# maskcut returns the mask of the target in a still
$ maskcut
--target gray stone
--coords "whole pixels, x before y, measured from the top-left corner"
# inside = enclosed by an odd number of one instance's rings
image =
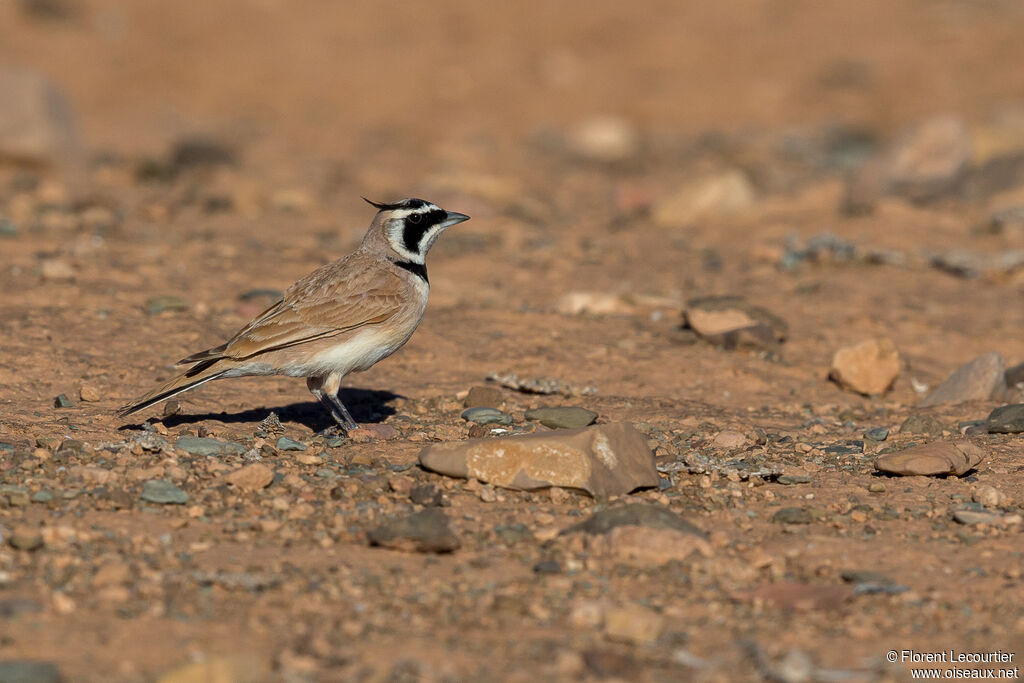
[[[953,512],[953,519],[959,523],[965,525],[988,524],[999,526],[1007,526],[1021,523],[1021,517],[1018,515],[1005,515],[995,512],[982,510],[960,509]]]
[[[970,137],[966,125],[961,119],[950,116],[938,116],[924,122],[906,134],[894,147],[888,157],[885,169],[885,182],[887,191],[918,202],[927,202],[957,191],[964,179],[972,153]]]
[[[237,443],[224,441],[209,437],[180,436],[175,443],[175,448],[184,451],[193,455],[208,456],[242,455],[247,451],[243,445]]]
[[[442,553],[453,552],[461,546],[460,541],[451,528],[447,515],[438,507],[430,507],[419,512],[386,522],[368,532],[367,536],[371,544],[398,550],[417,552]]]
[[[54,399],[54,408],[70,408],[74,406],[74,403],[64,394],[58,394]]]
[[[772,517],[772,522],[783,524],[810,524],[815,520],[809,511],[803,508],[795,507],[784,507],[776,511]]]
[[[0,217],[0,237],[14,237],[18,235],[18,228],[16,224],[5,218]]]
[[[961,476],[975,467],[983,460],[984,453],[978,446],[967,440],[954,440],[929,443],[911,447],[899,452],[879,455],[874,463],[877,470],[891,474],[910,476],[933,476],[952,475]]]
[[[63,680],[57,665],[51,662],[23,660],[13,660],[11,661],[0,662],[0,680],[4,683],[59,683]]]
[[[640,526],[658,529],[668,529],[698,535],[706,539],[707,535],[703,531],[676,513],[662,506],[643,503],[636,503],[603,509],[595,513],[588,519],[564,530],[562,534],[581,532],[593,534],[605,534],[620,526]]]
[[[464,411],[461,415],[464,420],[478,424],[485,425],[495,424],[504,425],[510,425],[514,422],[512,416],[490,407],[473,407]]]
[[[630,424],[613,423],[572,430],[556,430],[515,436],[433,444],[424,448],[419,457],[420,464],[426,469],[452,476],[472,478],[507,488],[528,490],[553,486],[581,489],[595,496],[621,495],[636,489],[657,486],[659,481],[654,459],[645,436]]]
[[[280,451],[303,451],[307,450],[307,444],[285,437],[280,437],[274,446]]]
[[[1017,433],[1024,432],[1024,404],[1013,404],[1000,407],[992,411],[987,420],[988,433]]]
[[[30,501],[37,503],[47,503],[53,500],[54,496],[50,491],[40,490],[33,494]]]
[[[553,429],[574,429],[586,427],[594,423],[598,417],[597,413],[581,407],[568,406],[548,407],[534,409],[526,411],[525,418],[531,421],[537,421],[546,426]]]
[[[149,480],[144,483],[142,493],[142,500],[153,503],[160,504],[184,504],[190,499],[187,493],[170,482],[165,480]]]
[[[0,123],[0,161],[40,165],[60,164],[77,161],[80,150],[70,105],[60,90],[39,73],[26,69],[3,67],[0,71]]]
[[[953,404],[978,400],[988,400],[1001,397],[1006,389],[1004,363],[1001,355],[997,352],[989,352],[979,356],[959,368],[943,383],[921,400],[920,405],[924,407],[945,404]]]
[[[885,441],[888,437],[890,431],[886,428],[874,428],[867,430],[864,434],[864,438],[878,442]]]
[[[427,507],[439,507],[443,505],[443,491],[437,486],[432,484],[416,485],[410,490],[409,497],[413,503]]]
[[[180,297],[169,295],[150,297],[146,302],[145,309],[146,313],[150,315],[155,315],[167,311],[178,312],[187,311],[189,308],[189,303]]]
[[[783,474],[776,478],[776,482],[783,485],[794,485],[810,483],[811,480],[809,476],[803,475],[787,475]]]
[[[1005,379],[1007,386],[1014,387],[1020,384],[1024,384],[1024,363],[1020,363],[1007,369],[1005,372]]]
[[[900,434],[922,434],[932,436],[940,436],[945,428],[940,422],[931,416],[916,414],[907,417],[901,425],[900,430]]]

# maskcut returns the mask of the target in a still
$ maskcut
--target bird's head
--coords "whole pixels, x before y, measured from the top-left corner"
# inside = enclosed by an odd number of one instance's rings
[[[439,236],[448,228],[469,219],[465,214],[447,211],[430,202],[421,199],[413,198],[390,204],[376,202],[363,198],[378,210],[367,239],[371,239],[374,233],[381,235],[391,249],[405,260],[418,264],[423,264],[427,253]]]

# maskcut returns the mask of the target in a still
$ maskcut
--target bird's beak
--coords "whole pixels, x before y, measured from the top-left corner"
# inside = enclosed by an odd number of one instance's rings
[[[470,216],[464,214],[450,211],[446,211],[446,219],[441,224],[442,227],[447,228],[457,224],[461,223],[470,219]]]

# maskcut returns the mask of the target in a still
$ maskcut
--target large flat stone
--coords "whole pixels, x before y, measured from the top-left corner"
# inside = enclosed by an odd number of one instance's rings
[[[600,497],[624,494],[636,489],[658,486],[658,478],[653,455],[647,445],[646,437],[628,423],[613,423],[572,430],[559,430],[519,436],[434,444],[426,447],[420,454],[419,462],[426,469],[452,476],[472,478],[506,488],[528,490],[555,486],[579,489]]]
[[[998,352],[988,352],[977,357],[957,369],[949,378],[930,393],[919,404],[924,407],[944,404],[953,404],[977,400],[987,400],[1000,397],[1006,391],[1006,379],[1003,358]]]

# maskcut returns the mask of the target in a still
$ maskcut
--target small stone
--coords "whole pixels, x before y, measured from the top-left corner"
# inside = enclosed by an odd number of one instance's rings
[[[620,295],[602,292],[580,291],[573,291],[563,294],[556,303],[556,310],[563,315],[578,315],[585,314],[597,316],[606,315],[625,315],[633,312],[634,307],[627,303]]]
[[[170,162],[175,168],[180,169],[226,165],[235,165],[237,161],[237,153],[230,145],[223,141],[208,137],[191,136],[177,140],[174,144],[170,154]]]
[[[562,573],[563,569],[560,563],[555,560],[542,560],[534,565],[533,569],[534,573],[541,574],[558,574]]]
[[[175,448],[194,455],[215,457],[229,455],[243,455],[247,450],[242,444],[206,437],[180,436],[175,443]]]
[[[370,544],[410,552],[448,553],[457,550],[461,545],[458,538],[451,528],[448,518],[440,508],[431,507],[407,516],[388,521],[367,533]]]
[[[922,434],[930,436],[941,436],[945,428],[941,423],[931,416],[917,414],[908,416],[901,425],[900,430],[900,434]]]
[[[30,551],[36,550],[42,547],[44,542],[39,528],[25,525],[21,525],[14,528],[10,535],[8,540],[10,545],[14,548],[19,550]]]
[[[472,386],[464,400],[464,408],[499,406],[503,403],[503,395],[501,390],[495,387],[485,386]]]
[[[990,413],[987,422],[987,428],[989,433],[1017,433],[1024,432],[1024,404],[1012,404],[997,408]]]
[[[889,430],[885,428],[878,427],[867,430],[864,434],[864,438],[879,442],[884,441],[888,438]]]
[[[280,451],[303,451],[307,450],[307,444],[282,436],[277,441],[275,445],[276,449]]]
[[[60,259],[44,259],[40,265],[40,274],[44,280],[54,282],[63,282],[75,280],[75,271],[69,263]]]
[[[181,404],[176,400],[171,399],[166,402],[163,407],[162,416],[166,418],[178,415],[182,412]]]
[[[891,474],[930,476],[953,475],[960,476],[974,468],[983,460],[984,453],[977,445],[965,440],[935,442],[912,447],[896,453],[891,453],[878,456],[875,461],[875,469]]]
[[[691,299],[687,303],[683,322],[709,343],[729,349],[741,348],[746,346],[773,350],[788,336],[788,325],[783,319],[766,309],[749,303],[739,296],[714,296]]]
[[[598,417],[597,413],[580,407],[570,406],[548,407],[534,409],[526,411],[525,418],[531,421],[536,421],[552,429],[576,429],[588,426],[594,423]]]
[[[165,480],[149,480],[144,483],[142,493],[142,500],[158,504],[184,504],[190,499],[187,493],[170,482]]]
[[[409,495],[414,487],[414,481],[411,477],[404,475],[393,475],[388,478],[388,485],[391,491],[400,495]]]
[[[505,425],[509,425],[513,424],[513,417],[491,407],[474,407],[464,411],[461,416],[464,420],[478,424],[485,425],[496,424]]]
[[[772,522],[783,524],[810,524],[814,522],[814,518],[810,511],[806,509],[797,507],[784,507],[776,511],[772,517]]]
[[[156,315],[166,311],[177,312],[187,311],[190,308],[188,302],[181,298],[176,296],[167,295],[148,298],[145,305],[145,312],[150,315]]]
[[[946,195],[958,189],[963,180],[972,155],[971,139],[966,125],[961,119],[950,116],[939,116],[924,122],[904,136],[894,147],[888,157],[885,169],[885,181],[888,191],[918,202],[926,202]]]
[[[35,503],[47,503],[52,501],[54,497],[52,493],[44,490],[40,490],[33,494],[30,500]]]
[[[51,662],[28,660],[12,660],[0,662],[0,681],[7,683],[60,683],[65,680],[56,664]]]
[[[1005,372],[1005,382],[1010,387],[1015,387],[1018,385],[1024,384],[1024,363],[1020,363],[1007,369]]]
[[[885,493],[886,489],[885,485],[880,482],[871,482],[868,487],[868,491],[872,493]]]
[[[272,679],[270,667],[261,656],[254,654],[238,654],[207,657],[199,661],[188,663],[163,674],[154,680],[158,683],[247,683]]]
[[[646,437],[630,424],[612,423],[571,430],[557,430],[523,435],[433,444],[425,448],[419,455],[420,464],[426,469],[451,476],[476,479],[502,487],[527,490],[555,486],[582,489],[595,496],[621,495],[639,488],[657,486],[659,481],[653,455],[648,447]]]
[[[639,148],[639,136],[635,128],[627,121],[621,118],[602,116],[589,119],[576,126],[570,133],[568,139],[570,151],[582,159],[593,162],[606,163],[622,162],[635,156]]]
[[[252,463],[230,473],[226,478],[229,483],[236,487],[244,490],[255,491],[265,488],[273,482],[274,476],[274,471],[261,463]]]
[[[79,396],[82,401],[89,402],[98,402],[101,398],[101,394],[96,388],[90,385],[83,385],[80,389]]]
[[[972,500],[988,508],[998,508],[1006,502],[1007,496],[996,488],[990,485],[979,485],[972,490]]]
[[[415,504],[427,507],[440,507],[443,503],[443,492],[441,488],[432,484],[426,484],[415,486],[410,490],[409,495],[410,500]]]
[[[776,477],[776,482],[782,485],[794,485],[810,483],[811,479],[809,476],[803,475],[796,475],[784,474]]]
[[[712,443],[715,447],[727,450],[733,450],[741,447],[745,445],[747,440],[746,436],[742,432],[730,431],[721,431],[713,440]]]
[[[70,408],[74,406],[73,402],[64,394],[58,394],[54,399],[54,408]]]
[[[979,356],[959,368],[944,382],[924,398],[918,405],[925,407],[943,404],[955,404],[971,401],[980,401],[1000,398],[1006,390],[1006,382],[1003,358],[998,352],[989,352]]]
[[[984,524],[998,526],[1010,526],[1020,524],[1022,519],[1020,515],[1005,515],[995,512],[964,509],[954,511],[953,516],[954,520],[965,525],[971,525]]]
[[[753,205],[756,198],[756,194],[753,186],[746,174],[738,170],[728,170],[720,174],[700,179],[685,185],[675,192],[656,201],[652,208],[652,219],[659,227],[674,228],[685,227],[701,220],[736,214]]]
[[[900,366],[900,357],[893,342],[885,337],[865,341],[853,346],[845,347],[838,350],[833,357],[831,368],[830,377],[843,387],[867,396],[883,394],[889,389],[899,374]]]
[[[647,644],[654,643],[658,638],[663,630],[664,620],[662,616],[650,609],[638,606],[623,607],[606,609],[604,616],[604,633],[609,640],[636,644]]]

